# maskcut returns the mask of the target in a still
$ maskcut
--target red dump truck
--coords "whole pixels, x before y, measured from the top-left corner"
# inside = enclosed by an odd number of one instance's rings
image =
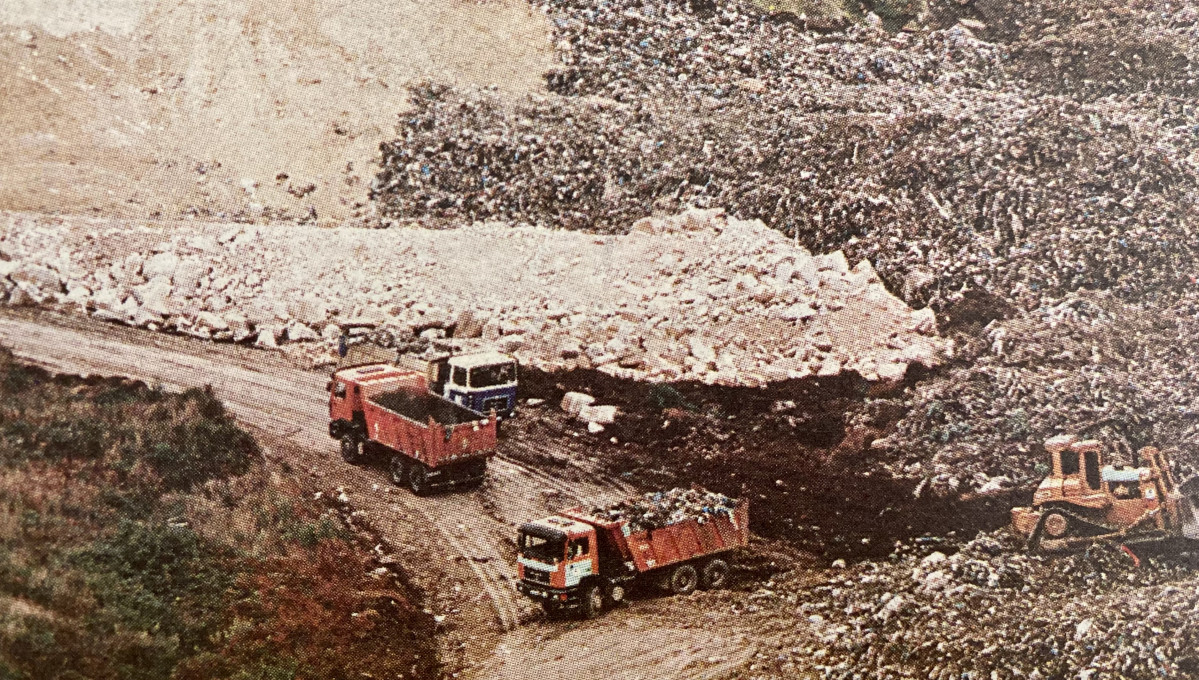
[[[479,484],[484,478],[488,459],[494,454],[497,441],[497,418],[494,412],[483,418],[470,410],[429,393],[425,374],[383,363],[345,367],[335,372],[327,385],[329,393],[329,435],[340,441],[342,458],[351,463],[358,463],[369,453],[388,455],[392,481],[422,495],[441,488]]]
[[[726,582],[729,569],[727,553],[748,543],[748,502],[694,488],[653,494],[589,511],[579,507],[521,526],[518,535],[517,591],[540,602],[551,617],[566,611],[581,611],[588,619],[597,616],[604,607],[624,600],[626,587],[636,580],[650,578],[662,589],[677,594],[691,593],[696,587],[717,588]]]

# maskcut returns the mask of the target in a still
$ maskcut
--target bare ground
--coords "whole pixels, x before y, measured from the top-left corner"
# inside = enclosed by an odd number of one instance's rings
[[[126,375],[174,389],[209,384],[239,419],[262,433],[272,462],[308,472],[314,487],[326,494],[345,492],[361,524],[380,535],[382,551],[392,552],[412,583],[424,591],[435,615],[445,616],[441,646],[444,668],[474,678],[719,678],[737,672],[757,651],[751,631],[763,623],[732,609],[725,593],[700,593],[687,598],[664,598],[642,592],[629,605],[591,622],[548,623],[514,591],[510,579],[515,572],[512,538],[517,524],[568,505],[611,498],[636,490],[631,486],[595,471],[583,445],[569,437],[561,444],[539,438],[507,435],[486,486],[478,491],[419,498],[391,486],[382,467],[344,465],[327,435],[323,385],[326,375],[291,367],[281,355],[116,327],[76,317],[6,310],[0,317],[0,341],[24,360],[65,373]],[[550,474],[526,466],[515,459],[548,452],[567,463]]]
[[[407,107],[406,84],[421,79],[496,87],[502,94],[517,95],[538,88],[550,55],[547,20],[520,1],[340,0],[208,0],[180,3],[157,0],[122,0],[118,2],[11,0],[0,4],[0,100],[21,105],[0,107],[0,207],[8,209],[146,217],[197,214],[229,217],[268,214],[307,218],[311,206],[322,223],[337,223],[362,210],[379,141],[393,137],[397,115]]]

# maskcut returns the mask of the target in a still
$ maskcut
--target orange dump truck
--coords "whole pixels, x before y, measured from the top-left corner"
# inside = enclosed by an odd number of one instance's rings
[[[388,456],[390,474],[395,484],[410,487],[415,494],[424,494],[440,488],[478,484],[484,479],[488,459],[494,454],[497,441],[497,419],[494,412],[484,417],[429,392],[425,374],[383,363],[346,367],[334,373],[329,382],[329,435],[341,442],[341,455],[347,462],[356,463],[372,452]]]
[[[626,587],[634,581],[648,577],[669,593],[686,594],[698,587],[719,588],[727,579],[729,565],[725,558],[730,551],[748,544],[748,502],[694,488],[647,495],[605,508],[586,511],[579,507],[521,526],[518,535],[518,591],[541,602],[549,615],[568,610],[580,611],[589,618],[596,616],[605,606],[624,600]]]

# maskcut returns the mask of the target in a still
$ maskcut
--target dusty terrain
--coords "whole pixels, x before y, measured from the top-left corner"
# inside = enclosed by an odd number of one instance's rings
[[[481,491],[420,498],[392,486],[383,468],[346,466],[325,431],[324,373],[301,370],[268,353],[131,330],[69,317],[8,315],[0,317],[0,341],[19,357],[55,371],[83,374],[127,375],[175,389],[210,384],[236,417],[263,432],[273,461],[310,472],[314,485],[335,497],[344,492],[356,521],[376,531],[413,583],[422,589],[443,620],[442,661],[448,672],[468,671],[470,677],[527,677],[531,667],[545,677],[619,677],[693,678],[738,667],[757,650],[748,641],[751,622],[711,606],[722,597],[718,592],[687,598],[637,598],[625,609],[593,622],[556,624],[528,623],[541,615],[513,590],[515,525],[568,504],[621,497],[635,489],[596,472],[585,448],[566,437],[555,449],[571,463],[549,475],[514,461],[529,446],[545,447],[545,440],[508,437]],[[580,657],[571,651],[583,648],[597,652]],[[652,635],[629,634],[641,628],[656,630]]]
[[[390,490],[380,469],[342,466],[323,432],[322,375],[295,366],[285,356],[35,312],[6,310],[0,338],[24,355],[61,370],[134,374],[178,385],[212,383],[243,420],[273,434],[278,463],[300,461],[323,494],[347,494],[346,513],[379,532],[381,544],[436,599],[446,668],[474,677],[848,677],[863,673],[978,678],[1012,667],[1030,677],[1190,677],[1196,671],[1192,564],[1165,559],[1135,570],[1108,552],[1054,561],[1031,557],[1008,539],[973,533],[998,526],[1038,474],[1041,440],[1062,430],[1103,437],[1121,452],[1148,443],[1175,447],[1184,466],[1199,460],[1199,364],[1190,348],[1197,316],[1194,223],[1196,204],[1196,3],[936,1],[902,33],[885,33],[870,19],[845,31],[787,13],[763,15],[748,4],[679,3],[665,10],[635,2],[562,2],[547,16],[523,3],[248,2],[14,2],[0,10],[0,98],[24,103],[0,110],[0,209],[140,219],[151,234],[168,218],[257,221],[398,225],[406,218],[455,227],[484,218],[626,231],[640,218],[694,204],[762,220],[813,251],[869,261],[896,298],[935,310],[950,361],[883,387],[851,375],[788,377],[757,391],[686,381],[658,393],[591,369],[576,355],[568,373],[530,375],[529,387],[551,401],[512,429],[484,490],[423,500]],[[510,590],[512,524],[567,502],[695,480],[754,500],[757,533],[787,544],[756,542],[733,591],[684,598],[642,598],[596,622],[547,625]],[[551,406],[564,389],[588,389],[624,412],[603,437],[590,437]],[[441,85],[424,90],[413,109],[403,86],[431,74]],[[980,488],[990,493],[971,507],[957,494]],[[386,140],[386,167],[371,166]]]
[[[321,223],[337,223],[361,211],[379,142],[393,135],[398,114],[407,107],[406,83],[424,78],[495,88],[506,96],[539,87],[550,49],[546,19],[521,1],[454,2],[361,0],[335,2],[235,0],[178,3],[156,0],[39,2],[18,0],[0,5],[0,99],[21,105],[0,107],[0,207],[44,212],[177,217],[191,213],[221,217],[275,215],[309,218],[311,206]]]

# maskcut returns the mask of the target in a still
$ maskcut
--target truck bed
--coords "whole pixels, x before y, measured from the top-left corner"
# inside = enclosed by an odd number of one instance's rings
[[[607,534],[606,540],[618,549],[623,560],[632,562],[638,571],[642,572],[747,546],[749,540],[748,521],[748,501],[742,498],[732,509],[679,520],[657,528],[629,531],[625,521],[606,521],[578,508],[561,511],[562,516],[584,522]]]
[[[440,425],[456,425],[480,420],[480,416],[467,409],[427,392],[416,393],[406,390],[396,390],[371,397],[369,401],[389,410],[421,423],[427,422],[430,417]]]

